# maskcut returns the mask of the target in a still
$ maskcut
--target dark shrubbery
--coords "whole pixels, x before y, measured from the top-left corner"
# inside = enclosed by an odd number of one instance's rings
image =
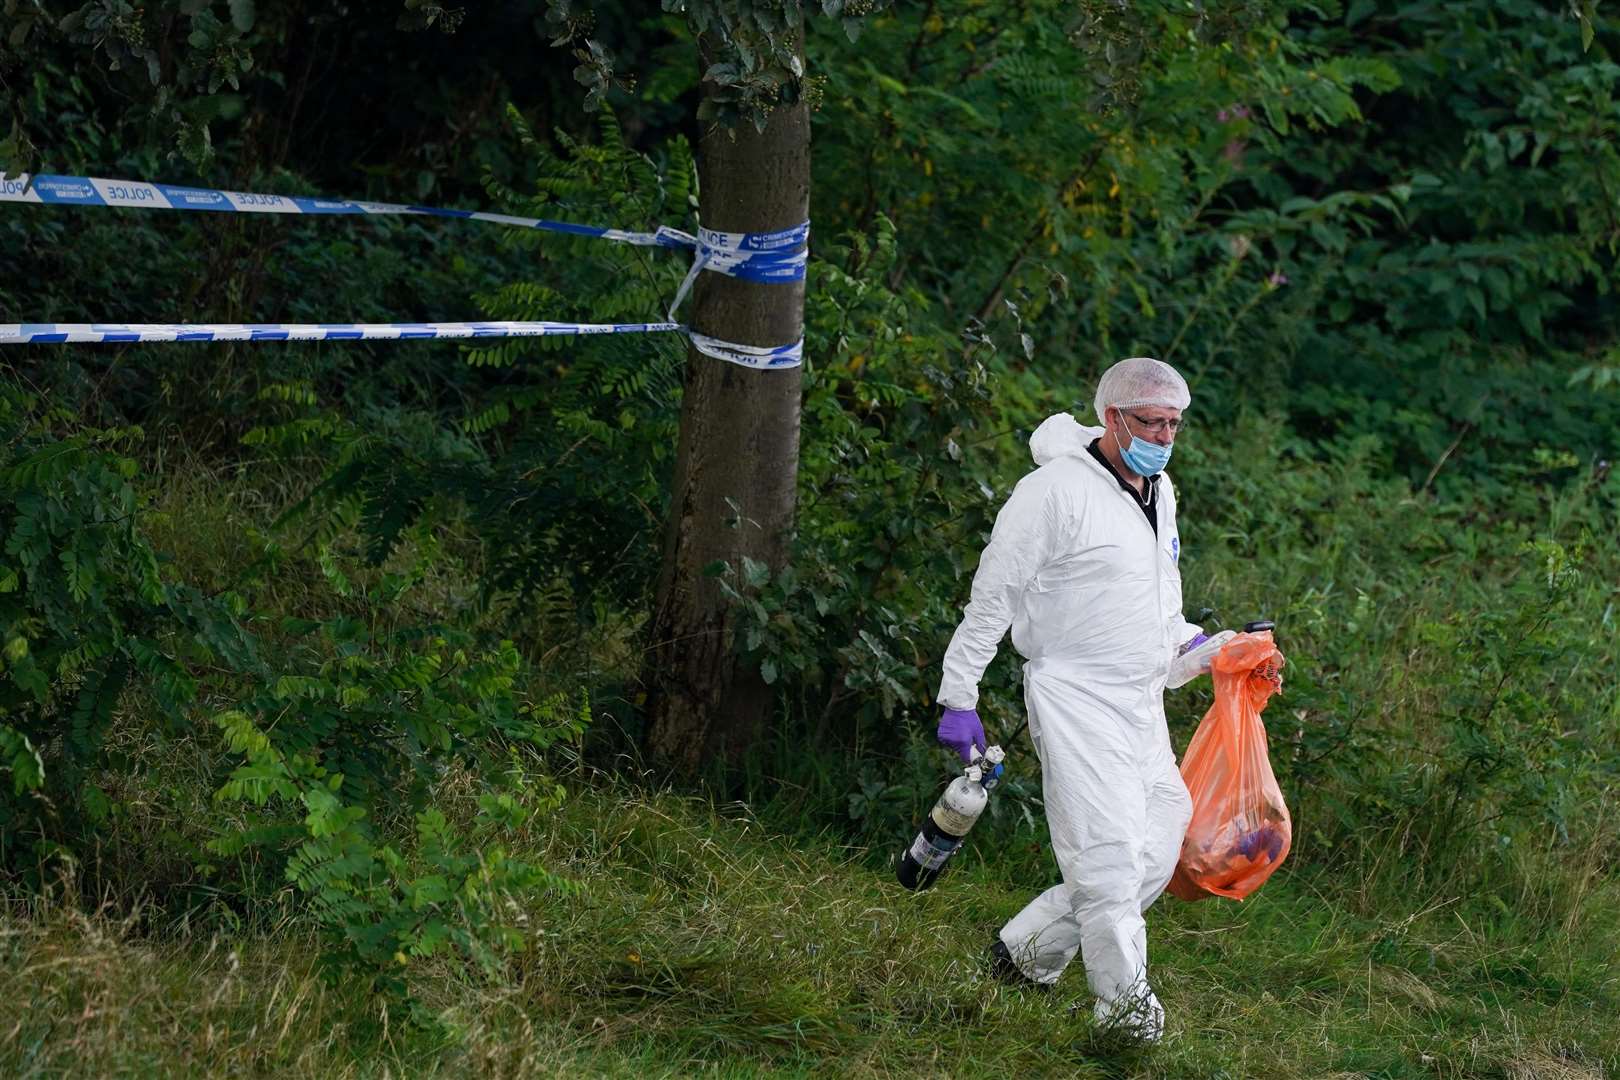
[[[253,908],[290,883],[308,897],[317,921],[333,935],[331,959],[391,989],[405,990],[408,962],[450,949],[489,965],[501,951],[520,946],[508,900],[513,891],[567,884],[509,852],[503,839],[557,805],[561,790],[544,778],[533,751],[584,727],[589,706],[562,696],[530,701],[528,668],[510,641],[492,641],[454,625],[405,620],[407,595],[438,554],[431,532],[413,534],[415,559],[356,584],[332,543],[321,542],[315,559],[337,611],[324,618],[269,617],[252,608],[254,581],[287,568],[273,547],[259,565],[239,569],[240,590],[209,594],[169,577],[143,532],[146,501],[134,486],[138,465],[117,448],[141,437],[135,429],[52,433],[66,419],[9,390],[0,401],[0,545],[0,620],[6,661],[0,681],[0,753],[11,783],[0,793],[5,871],[38,879],[64,866],[83,866],[89,887],[104,885],[103,872],[143,889],[155,885],[127,867],[100,867],[104,830],[118,830],[125,811],[108,793],[140,783],[144,757],[183,754],[203,756],[191,773],[216,788],[213,810],[172,836],[147,838],[144,859],[192,861],[191,877],[218,898]],[[214,716],[225,752],[209,752],[199,717],[234,701]],[[130,754],[106,739],[120,717],[141,752]],[[193,798],[174,790],[164,796],[185,807]]]

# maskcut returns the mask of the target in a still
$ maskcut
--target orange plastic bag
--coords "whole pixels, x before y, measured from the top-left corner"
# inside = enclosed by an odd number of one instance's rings
[[[1291,844],[1291,820],[1268,759],[1266,732],[1260,716],[1271,696],[1281,690],[1283,658],[1269,631],[1237,634],[1211,661],[1215,700],[1190,741],[1180,769],[1193,800],[1193,814],[1168,891],[1182,900],[1193,901],[1217,895],[1241,900],[1257,889],[1285,859]]]

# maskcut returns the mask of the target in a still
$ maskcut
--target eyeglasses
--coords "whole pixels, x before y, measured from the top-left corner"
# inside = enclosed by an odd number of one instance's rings
[[[1185,427],[1185,418],[1169,419],[1151,419],[1145,418],[1133,412],[1128,412],[1124,414],[1129,416],[1147,433],[1156,435],[1167,431],[1173,435],[1178,433]]]

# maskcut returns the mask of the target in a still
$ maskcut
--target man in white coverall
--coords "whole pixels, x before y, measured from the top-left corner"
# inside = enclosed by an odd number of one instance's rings
[[[1000,512],[973,581],[970,600],[945,655],[937,699],[945,710],[938,737],[968,758],[987,742],[975,711],[980,678],[1010,626],[1014,648],[1025,658],[1024,685],[1030,735],[1041,761],[1044,798],[1053,848],[1064,881],[1037,897],[1002,929],[992,951],[999,974],[1050,985],[1079,951],[1100,1020],[1150,1042],[1163,1034],[1163,1009],[1148,986],[1145,911],[1162,892],[1174,869],[1192,809],[1169,740],[1161,693],[1208,671],[1211,657],[1233,632],[1208,637],[1183,618],[1174,489],[1163,470],[1191,395],[1173,367],[1148,357],[1115,363],[1099,381],[1094,404],[1103,428],[1083,427],[1067,413],[1042,422],[1029,442],[1037,468],[1019,482]]]

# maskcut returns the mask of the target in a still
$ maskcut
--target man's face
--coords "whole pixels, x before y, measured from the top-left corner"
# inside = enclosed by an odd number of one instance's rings
[[[1142,406],[1125,409],[1110,407],[1107,411],[1109,415],[1109,427],[1122,448],[1129,446],[1132,438],[1139,438],[1164,446],[1172,445],[1180,429],[1182,414],[1181,410],[1159,406]]]

